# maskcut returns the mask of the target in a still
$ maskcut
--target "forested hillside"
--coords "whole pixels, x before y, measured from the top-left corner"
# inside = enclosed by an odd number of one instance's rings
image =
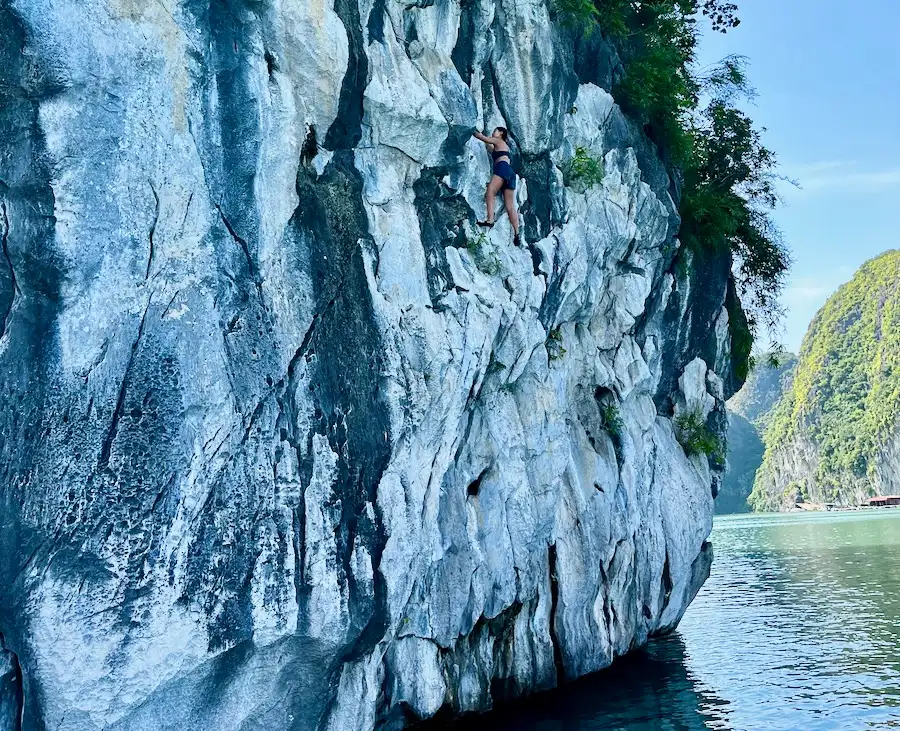
[[[813,321],[803,343],[792,385],[773,412],[764,437],[766,450],[763,467],[758,471],[750,503],[757,510],[786,509],[799,500],[823,503],[857,504],[872,495],[900,492],[900,442],[896,426],[900,402],[900,251],[892,250],[869,261],[826,302]]]

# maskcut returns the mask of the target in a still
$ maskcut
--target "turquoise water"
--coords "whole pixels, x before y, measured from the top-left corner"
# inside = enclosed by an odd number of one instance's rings
[[[717,517],[712,536],[715,553],[712,575],[686,614],[678,632],[621,661],[611,669],[557,691],[496,712],[476,722],[465,722],[464,728],[548,731],[597,731],[601,729],[694,730],[883,729],[900,728],[900,509],[862,512]]]

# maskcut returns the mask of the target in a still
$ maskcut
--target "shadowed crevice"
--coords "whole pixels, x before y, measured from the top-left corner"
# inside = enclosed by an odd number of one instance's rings
[[[335,0],[334,10],[343,23],[347,35],[349,56],[347,69],[343,80],[339,99],[337,115],[327,132],[324,145],[328,150],[351,149],[358,144],[362,136],[361,127],[363,115],[363,99],[368,77],[368,61],[364,48],[359,6],[356,0]],[[373,16],[370,20],[370,32],[374,31],[377,39],[379,18]],[[372,12],[383,16],[384,8],[376,2]]]
[[[0,201],[0,247],[7,269],[7,287],[0,288],[0,338],[5,333],[8,325],[8,320],[16,298],[20,293],[8,247],[8,242],[10,223],[5,201]],[[0,194],[5,187],[0,183]],[[0,285],[2,285],[2,279],[0,279]]]
[[[149,244],[149,250],[145,276],[145,280],[149,278],[154,258],[154,251],[155,245],[154,238],[160,215],[160,199],[154,186],[150,182],[150,187],[155,203],[154,217],[148,234]]]
[[[135,361],[136,354],[143,334],[149,306],[149,302],[140,321],[136,337],[132,344],[118,393],[116,404],[108,429],[101,448],[97,469],[102,470],[108,467],[113,443],[115,439],[122,416],[124,408],[126,393]]]
[[[336,460],[331,499],[341,508],[335,535],[339,564],[338,581],[348,585],[350,624],[340,662],[347,662],[365,656],[383,636],[387,622],[386,587],[378,568],[387,537],[377,505],[377,488],[391,455],[390,416],[385,400],[387,368],[384,345],[375,318],[366,270],[368,257],[376,267],[377,253],[368,230],[368,220],[362,200],[362,179],[354,164],[352,151],[338,150],[321,176],[301,166],[297,178],[298,205],[288,226],[290,239],[307,246],[315,302],[313,319],[289,367],[288,381],[281,407],[288,441],[298,440],[290,423],[297,418],[292,400],[299,363],[303,360],[308,381],[306,393],[313,406],[313,420],[308,439],[316,433],[326,438]],[[359,586],[352,565],[353,550],[364,549],[372,559],[373,588]],[[307,485],[313,469],[310,457],[300,461],[301,481]],[[312,454],[310,442],[304,452]]]
[[[557,676],[557,683],[561,682],[566,676],[558,624],[559,584],[557,569],[557,549],[555,544],[550,544],[548,548],[548,559],[549,581],[551,596],[551,604],[549,624],[550,637],[553,648],[554,664]]]

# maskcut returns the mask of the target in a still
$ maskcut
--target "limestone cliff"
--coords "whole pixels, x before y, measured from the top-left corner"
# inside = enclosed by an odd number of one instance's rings
[[[764,437],[766,448],[763,464],[757,474],[750,502],[758,510],[790,509],[799,501],[856,505],[877,494],[900,494],[900,334],[900,252],[893,249],[865,263],[848,282],[832,295],[815,317],[803,341],[792,384],[772,412]]]
[[[762,438],[777,403],[790,388],[797,358],[793,354],[785,352],[773,354],[761,354],[742,387],[727,403],[728,420],[726,469],[715,504],[717,513],[730,514],[750,511],[747,500],[752,490],[756,473],[763,461],[764,449]]]
[[[2,0],[0,15],[0,729],[365,729],[399,726],[439,711],[468,712],[596,670],[677,623],[709,571],[712,506],[722,466],[680,448],[671,419],[686,409],[723,431],[725,398],[732,392],[726,302],[728,258],[694,262],[678,248],[675,187],[652,147],[598,84],[616,60],[610,55],[577,61],[540,0],[308,1],[299,0]],[[526,245],[516,249],[506,219],[483,237],[474,228],[489,171],[487,152],[470,132],[502,123],[512,130]],[[561,171],[578,146],[604,162],[603,183],[565,188]]]

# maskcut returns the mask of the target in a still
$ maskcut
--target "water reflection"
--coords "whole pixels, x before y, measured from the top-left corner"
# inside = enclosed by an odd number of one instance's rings
[[[501,708],[483,717],[467,718],[446,728],[503,731],[596,731],[608,729],[631,729],[651,731],[691,731],[702,729],[730,729],[728,704],[697,683],[688,669],[685,646],[681,637],[674,635],[653,641],[648,647],[616,662],[614,668],[580,680],[564,688]]]

